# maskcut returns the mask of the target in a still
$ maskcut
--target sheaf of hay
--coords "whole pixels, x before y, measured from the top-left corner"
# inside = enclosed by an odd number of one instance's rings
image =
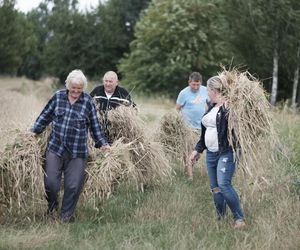
[[[134,110],[128,108],[112,110],[109,115],[110,129],[113,141],[111,151],[103,153],[101,150],[93,148],[93,143],[89,140],[89,146],[90,156],[88,159],[88,165],[86,169],[86,182],[83,188],[83,192],[82,199],[85,204],[92,204],[95,209],[99,201],[110,196],[120,183],[128,181],[135,184],[139,189],[143,189],[145,185],[157,185],[169,179],[172,175],[172,169],[165,155],[161,145],[148,138],[145,129],[145,125]],[[28,214],[29,217],[34,218],[35,214],[45,210],[46,205],[43,179],[44,175],[43,170],[46,147],[50,129],[47,132],[35,138],[27,136],[24,132],[20,132],[13,144],[7,146],[5,150],[1,153],[0,168],[0,210],[3,214],[20,215]]]
[[[97,208],[97,203],[99,200],[108,198],[120,183],[126,181],[128,177],[134,170],[134,166],[130,158],[130,151],[132,148],[132,143],[123,143],[121,139],[115,141],[111,147],[111,152],[102,152],[101,150],[97,149],[92,150],[88,164],[86,170],[87,174],[83,192],[83,199],[85,204],[91,204],[95,208]]]
[[[236,70],[228,71],[224,70],[218,75],[223,79],[225,79],[225,87],[222,91],[226,99],[226,104],[229,111],[228,126],[229,138],[231,145],[234,145],[236,140],[238,143],[238,147],[233,148],[236,150],[240,150],[240,152],[235,152],[237,156],[241,155],[241,164],[244,169],[251,177],[255,171],[254,166],[258,166],[261,153],[266,151],[265,148],[267,148],[267,152],[270,156],[270,160],[274,156],[275,150],[274,146],[278,145],[278,137],[274,130],[271,106],[269,102],[265,91],[261,83],[248,72],[240,72]]]
[[[108,119],[109,141],[115,141],[121,138],[126,143],[131,143],[130,156],[131,160],[135,167],[134,170],[129,177],[136,182],[139,187],[143,188],[144,185],[153,185],[161,183],[172,176],[172,169],[161,144],[155,141],[147,135],[147,127],[143,120],[140,118],[136,109],[127,107],[120,106],[117,109],[109,111],[107,118]]]
[[[182,165],[185,166],[188,164],[187,158],[193,150],[196,144],[199,139],[199,132],[196,131],[188,127],[182,116],[182,114],[175,111],[171,111],[163,116],[160,122],[160,127],[156,137],[158,141],[162,144],[167,155],[172,159],[179,160]]]
[[[47,132],[36,138],[30,137],[24,133],[16,130],[16,140],[11,144],[6,146],[5,150],[1,152],[0,167],[0,193],[2,210],[3,214],[7,213],[12,214],[30,214],[34,216],[45,205],[43,201],[44,196],[43,179],[44,154],[49,133]]]

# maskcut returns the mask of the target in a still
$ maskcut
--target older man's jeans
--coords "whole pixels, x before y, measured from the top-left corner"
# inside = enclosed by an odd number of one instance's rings
[[[233,216],[235,220],[239,219],[243,219],[244,217],[240,204],[239,198],[235,190],[232,186],[231,182],[235,171],[236,164],[233,156],[233,152],[230,150],[223,152],[211,152],[207,149],[206,161],[208,174],[210,182],[210,186],[212,191],[214,201],[217,212],[218,218],[223,218],[226,214],[226,205],[227,203],[232,212]]]

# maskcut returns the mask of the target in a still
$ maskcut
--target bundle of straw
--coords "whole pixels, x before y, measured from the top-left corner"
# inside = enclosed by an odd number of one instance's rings
[[[36,138],[31,137],[27,134],[16,131],[17,135],[16,139],[14,143],[6,146],[5,150],[1,153],[0,166],[0,192],[1,202],[5,207],[5,211],[11,214],[25,214],[29,212],[34,215],[40,210],[44,203],[42,201],[44,196],[43,179],[43,170],[45,146],[48,137],[48,133],[43,133],[40,137]]]
[[[160,141],[163,146],[168,156],[172,159],[179,160],[182,165],[186,167],[189,162],[187,160],[188,157],[193,150],[197,141],[199,140],[199,136],[198,132],[188,127],[182,116],[182,114],[174,111],[168,113],[163,116],[160,122],[160,127],[159,131],[157,135],[158,141]]]
[[[120,138],[123,138],[124,142],[127,143],[137,140],[143,143],[145,138],[146,127],[142,119],[139,117],[136,108],[121,106],[111,111],[110,110],[107,116],[107,122],[108,122],[107,126],[109,133],[110,140],[114,141]]]
[[[253,175],[253,168],[256,164],[255,161],[260,157],[258,157],[261,146],[266,147],[266,141],[270,148],[277,144],[278,138],[274,130],[272,119],[271,107],[266,97],[266,94],[260,82],[248,72],[240,72],[236,70],[228,71],[224,70],[218,75],[223,79],[224,87],[222,90],[226,103],[227,108],[229,109],[228,127],[229,139],[232,146],[237,141],[241,151],[243,166],[248,174]],[[237,157],[239,152],[235,152]]]
[[[136,110],[128,108],[122,107],[111,111],[108,115],[111,140],[113,141],[112,150],[108,153],[103,154],[99,149],[94,148],[91,141],[89,141],[90,158],[88,159],[87,178],[83,191],[83,199],[86,204],[91,203],[96,207],[96,203],[100,200],[109,196],[121,182],[129,181],[134,183],[139,189],[143,189],[144,185],[154,185],[160,183],[171,176],[172,170],[160,144],[152,141],[146,134],[146,127],[143,122],[138,116]],[[29,137],[25,134],[20,132],[14,144],[10,146],[2,153],[0,163],[0,193],[1,203],[0,209],[15,215],[24,215],[27,211],[30,216],[34,215],[39,211],[44,211],[46,204],[44,197],[43,172],[44,158],[49,132],[43,133],[42,136],[35,138]]]
[[[120,140],[115,141],[111,147],[111,152],[102,152],[98,149],[94,150],[94,149],[91,150],[90,159],[86,171],[87,174],[83,192],[83,199],[85,204],[92,203],[93,208],[97,208],[97,202],[100,199],[109,198],[112,193],[118,185],[122,182],[127,180],[130,173],[134,170],[134,166],[130,159],[130,150],[132,147],[132,143],[123,143],[121,138]]]
[[[131,143],[131,147],[130,152],[131,156],[131,160],[135,167],[134,171],[130,172],[129,178],[133,180],[137,183],[138,187],[143,188],[143,185],[150,185],[159,183],[163,181],[167,178],[171,177],[172,173],[172,169],[167,158],[166,157],[162,147],[159,143],[154,142],[147,134],[147,129],[145,123],[138,115],[137,111],[133,108],[120,106],[116,109],[109,112],[108,117],[109,141],[115,141],[121,138],[126,143]]]

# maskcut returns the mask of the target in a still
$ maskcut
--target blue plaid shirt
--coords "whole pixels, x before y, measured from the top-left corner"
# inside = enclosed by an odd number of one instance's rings
[[[47,149],[56,154],[62,156],[64,151],[67,150],[71,153],[72,158],[86,158],[88,154],[87,140],[88,136],[88,128],[90,128],[91,134],[95,142],[95,147],[100,147],[108,143],[103,133],[103,131],[99,123],[96,112],[96,108],[91,97],[86,93],[83,92],[77,101],[72,106],[68,99],[68,90],[64,89],[56,92],[42,111],[31,130],[33,132],[39,134],[52,122],[52,129]]]

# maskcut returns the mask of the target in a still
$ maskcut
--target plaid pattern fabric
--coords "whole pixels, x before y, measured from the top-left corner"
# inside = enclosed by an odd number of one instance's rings
[[[72,105],[70,103],[68,99],[68,90],[64,89],[56,92],[45,107],[37,119],[32,129],[32,132],[39,134],[52,122],[52,130],[47,149],[60,156],[63,155],[64,150],[68,150],[71,154],[73,158],[86,158],[88,154],[87,140],[88,136],[88,131],[89,127],[92,136],[95,142],[95,147],[100,147],[108,142],[106,139],[97,117],[96,108],[91,97],[87,94],[83,92],[78,100]]]

